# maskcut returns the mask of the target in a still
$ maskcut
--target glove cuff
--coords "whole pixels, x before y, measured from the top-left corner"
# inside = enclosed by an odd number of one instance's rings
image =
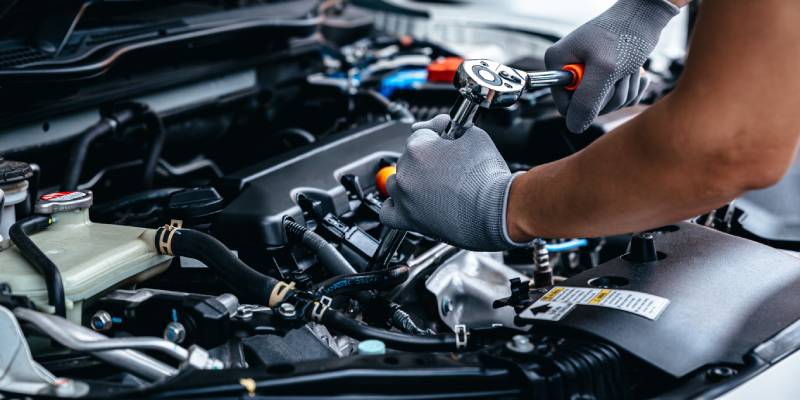
[[[511,239],[508,230],[507,212],[508,206],[509,196],[512,184],[515,178],[524,173],[522,170],[513,174],[508,181],[504,192],[503,203],[501,214],[501,224],[502,240],[507,245],[516,248],[523,248],[532,246],[532,241],[524,242],[516,242]]]
[[[594,20],[595,24],[599,25],[610,31],[620,34],[637,32],[646,35],[647,33],[656,34],[655,41],[658,41],[658,35],[672,18],[681,12],[679,8],[667,0],[618,0],[615,4],[600,16]]]

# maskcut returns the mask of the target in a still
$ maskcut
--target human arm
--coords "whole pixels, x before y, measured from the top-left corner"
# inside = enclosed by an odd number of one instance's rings
[[[700,13],[683,76],[672,93],[637,117],[600,138],[585,149],[567,158],[535,168],[516,178],[512,184],[507,207],[508,232],[512,240],[523,241],[536,237],[591,237],[643,230],[694,216],[719,206],[749,190],[772,185],[782,177],[796,153],[800,128],[800,75],[793,70],[800,60],[800,3],[775,0],[756,2],[741,0],[706,0]]]

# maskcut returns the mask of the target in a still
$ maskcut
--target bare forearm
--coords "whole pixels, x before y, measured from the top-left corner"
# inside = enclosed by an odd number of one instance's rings
[[[570,157],[535,168],[515,180],[510,195],[508,215],[510,235],[515,241],[535,237],[592,237],[644,230],[687,218],[716,207],[741,193],[737,187],[719,187],[717,179],[706,182],[702,177],[714,174],[705,169],[714,167],[688,153],[682,154],[678,140],[672,145],[652,135],[675,135],[670,131],[669,101],[662,103],[598,140],[585,150]]]
[[[538,237],[588,237],[639,231],[687,218],[712,209],[748,190],[768,186],[779,179],[791,163],[797,149],[800,123],[800,75],[793,70],[800,61],[800,43],[795,39],[800,33],[800,3],[772,0],[755,3],[747,0],[705,0],[684,74],[674,92],[639,116],[601,138],[581,152],[567,158],[535,168],[515,180],[510,193],[507,216],[510,236],[517,241]]]
[[[678,7],[682,7],[689,4],[692,0],[669,0],[669,2]]]

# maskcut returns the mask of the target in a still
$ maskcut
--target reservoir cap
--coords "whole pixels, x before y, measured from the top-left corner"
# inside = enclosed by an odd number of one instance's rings
[[[385,345],[382,341],[378,340],[371,339],[362,341],[358,344],[358,355],[382,355],[386,353],[386,349]]]
[[[92,204],[93,199],[91,191],[65,191],[51,193],[40,196],[39,200],[35,206],[35,212],[39,214],[51,214],[55,212],[61,212],[89,208]]]

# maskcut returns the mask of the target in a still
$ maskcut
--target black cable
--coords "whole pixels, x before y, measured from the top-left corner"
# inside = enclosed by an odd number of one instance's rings
[[[55,309],[55,314],[66,318],[66,308],[65,295],[62,278],[60,272],[57,267],[39,248],[30,238],[29,235],[46,229],[52,222],[51,217],[40,215],[34,215],[16,222],[10,227],[9,234],[10,239],[16,246],[22,256],[41,274],[45,281],[48,294],[48,301]]]
[[[237,292],[242,301],[257,304],[269,304],[270,295],[279,281],[273,278],[258,272],[243,262],[237,257],[222,243],[212,236],[201,232],[189,229],[177,229],[172,236],[171,247],[173,255],[187,257],[199,260],[218,274],[221,279]],[[159,242],[163,235],[171,234],[162,227],[157,230],[155,237],[156,248],[161,252]]]
[[[399,266],[390,269],[346,275],[342,275],[331,278],[321,283],[316,291],[321,294],[329,297],[368,290],[384,290],[392,288],[404,282],[408,277],[410,269],[406,266]]]
[[[321,321],[326,327],[333,330],[359,340],[375,339],[383,341],[387,347],[405,351],[456,351],[456,336],[452,334],[421,335],[417,336],[395,332],[364,325],[353,319],[347,317],[337,311],[332,309],[327,309],[323,315]]]
[[[284,225],[287,235],[301,242],[307,249],[315,253],[319,261],[330,275],[336,276],[341,275],[350,275],[358,273],[355,269],[342,255],[335,247],[319,235],[307,228],[285,217]]]

